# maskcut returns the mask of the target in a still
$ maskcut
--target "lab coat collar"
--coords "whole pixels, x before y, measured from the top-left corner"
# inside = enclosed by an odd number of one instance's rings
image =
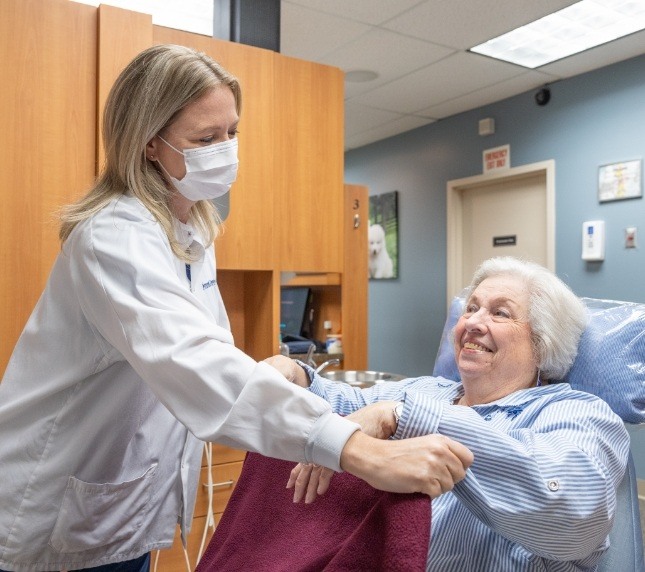
[[[193,225],[189,223],[184,223],[173,217],[173,225],[176,239],[185,250],[190,250],[194,254],[198,253],[198,257],[200,260],[203,256],[205,251],[202,238]]]

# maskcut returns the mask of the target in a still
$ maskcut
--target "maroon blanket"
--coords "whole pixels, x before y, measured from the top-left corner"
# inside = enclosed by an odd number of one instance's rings
[[[379,491],[352,475],[345,473],[334,475],[328,492],[309,505],[292,503],[293,491],[285,488],[293,463],[267,458],[250,452],[246,459],[241,476],[219,525],[195,572],[249,571],[256,572],[314,572],[365,571],[412,572],[425,570],[430,534],[430,498],[420,494],[396,494]]]

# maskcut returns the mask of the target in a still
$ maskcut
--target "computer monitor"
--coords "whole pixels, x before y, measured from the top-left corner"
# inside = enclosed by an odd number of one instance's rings
[[[281,287],[281,308],[280,321],[284,326],[282,333],[286,335],[301,336],[306,338],[310,337],[310,322],[308,314],[311,306],[311,289],[307,287]]]

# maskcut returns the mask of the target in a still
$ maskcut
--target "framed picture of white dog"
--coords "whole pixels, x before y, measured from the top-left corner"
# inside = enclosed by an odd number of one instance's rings
[[[394,279],[398,277],[398,190],[383,194],[369,196],[369,203],[368,256],[369,279]]]

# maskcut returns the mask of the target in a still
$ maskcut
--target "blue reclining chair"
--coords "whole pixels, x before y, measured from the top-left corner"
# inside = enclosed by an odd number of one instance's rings
[[[581,339],[577,358],[565,379],[573,388],[595,394],[605,400],[626,424],[645,424],[645,304],[583,298],[589,312],[589,322]],[[642,535],[635,469],[631,452],[623,481],[617,492],[617,502],[615,522],[610,537],[610,547],[599,564],[598,572],[645,572]],[[451,333],[459,317],[463,313],[464,297],[455,297],[450,306],[433,374],[451,379],[460,379],[455,361]]]

